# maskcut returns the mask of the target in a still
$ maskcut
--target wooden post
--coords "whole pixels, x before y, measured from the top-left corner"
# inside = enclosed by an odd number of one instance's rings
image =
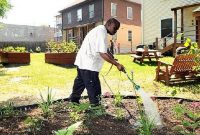
[[[183,9],[181,9],[181,33],[185,32],[184,31],[184,27],[183,18]],[[182,36],[181,39],[181,43],[184,43],[184,36]]]
[[[158,49],[158,37],[156,37],[156,43],[155,41],[156,49],[157,51]]]
[[[175,58],[176,47],[177,39],[176,41],[177,33],[177,10],[174,10],[174,38],[173,51],[173,55]]]
[[[163,38],[163,48],[167,47],[166,46],[166,38]]]

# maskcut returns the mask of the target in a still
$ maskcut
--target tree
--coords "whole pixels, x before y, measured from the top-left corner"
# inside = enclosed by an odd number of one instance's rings
[[[11,7],[11,6],[8,0],[0,0],[0,17],[3,18],[5,14]]]

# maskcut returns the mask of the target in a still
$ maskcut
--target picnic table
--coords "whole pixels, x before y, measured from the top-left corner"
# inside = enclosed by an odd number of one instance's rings
[[[138,49],[137,49],[135,54],[131,55],[133,57],[133,61],[136,62],[136,60],[140,61],[140,64],[142,64],[144,60],[145,59],[149,59],[150,62],[152,58],[155,58],[157,62],[159,59],[159,58],[163,57],[160,52],[159,50],[153,50],[149,49],[145,50],[145,49],[140,48]]]

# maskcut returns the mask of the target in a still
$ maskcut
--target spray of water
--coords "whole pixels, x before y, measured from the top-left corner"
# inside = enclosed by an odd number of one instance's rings
[[[137,92],[140,96],[142,99],[144,107],[145,113],[149,119],[150,121],[154,122],[155,125],[160,126],[162,125],[161,119],[159,114],[158,111],[158,110],[155,104],[148,94],[138,85],[133,81],[133,72],[132,74],[132,78],[130,78],[128,74],[127,74],[125,70],[124,72],[129,80],[132,82],[133,86],[135,89],[135,93]]]
[[[145,111],[145,113],[149,119],[149,120],[154,122],[154,124],[158,126],[162,125],[161,119],[159,114],[158,111],[158,110],[154,102],[153,101],[145,91],[144,93],[144,90],[140,88],[137,92],[141,95],[140,96],[142,99]]]

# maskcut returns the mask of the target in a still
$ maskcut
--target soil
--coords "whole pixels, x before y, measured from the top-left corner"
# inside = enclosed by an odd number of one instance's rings
[[[67,107],[69,104],[68,100],[63,102],[58,102],[52,105],[52,113],[51,117],[45,118],[43,117],[42,112],[40,108],[35,108],[30,110],[12,113],[12,115],[1,114],[0,119],[0,135],[50,135],[55,133],[53,132],[66,128],[75,122],[71,120],[70,113],[70,109]],[[75,133],[75,135],[135,135],[139,134],[138,132],[136,123],[138,123],[139,114],[135,99],[122,99],[123,104],[126,109],[123,109],[123,119],[117,119],[115,114],[118,107],[115,107],[113,103],[113,98],[103,98],[102,100],[104,105],[106,109],[106,114],[94,117],[83,117],[85,118],[82,125],[79,127]],[[180,104],[184,106],[188,109],[196,113],[200,113],[200,108],[199,101],[195,107],[190,104],[194,103],[187,100],[173,99],[154,99],[155,103],[157,103],[158,109],[162,119],[163,125],[155,128],[152,134],[155,135],[176,135],[181,134],[173,127],[177,126],[181,126],[181,121],[177,119],[173,109],[175,105]],[[31,125],[25,124],[27,117],[35,118],[36,120],[40,119],[39,125],[33,125],[31,129]],[[200,128],[195,128],[195,134],[200,135]],[[90,111],[86,111],[78,116],[83,116],[91,113]],[[184,115],[184,118],[193,121],[186,115]],[[88,102],[86,98],[80,101],[83,102]],[[126,111],[129,110],[130,114]],[[36,128],[32,128],[35,126]]]

